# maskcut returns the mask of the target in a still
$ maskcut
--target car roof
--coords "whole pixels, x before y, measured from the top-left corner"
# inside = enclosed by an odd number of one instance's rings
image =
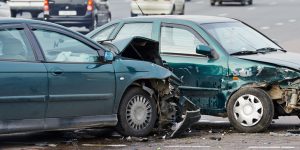
[[[100,44],[96,42],[91,39],[88,38],[82,34],[78,32],[72,30],[66,27],[56,24],[49,22],[37,20],[28,19],[18,18],[0,18],[0,25],[3,24],[20,24],[24,23],[29,24],[36,24],[48,26],[55,27],[55,28],[67,31],[87,40],[95,45],[99,46],[103,49],[104,49]]]
[[[30,19],[16,18],[0,18],[0,24],[5,24],[20,23],[25,23],[32,24],[30,23],[42,24],[51,25],[49,24],[54,25],[56,25],[48,22],[35,20]]]
[[[196,22],[194,23],[201,24],[213,23],[222,22],[233,22],[237,21],[237,20],[229,18],[223,17],[212,16],[194,15],[160,15],[156,16],[143,16],[127,18],[124,20],[140,21],[145,19],[148,20],[182,20]]]

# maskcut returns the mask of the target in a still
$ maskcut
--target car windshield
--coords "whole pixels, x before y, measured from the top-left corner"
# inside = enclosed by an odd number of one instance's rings
[[[278,46],[270,40],[258,32],[246,25],[240,22],[227,22],[225,23],[220,23],[202,24],[201,26],[215,38],[225,49],[229,54],[251,54],[250,52],[254,52],[252,54],[257,53],[257,50],[261,50],[259,52],[264,49],[268,50],[272,49],[276,50],[281,48]],[[248,53],[243,53],[243,52],[247,52]]]

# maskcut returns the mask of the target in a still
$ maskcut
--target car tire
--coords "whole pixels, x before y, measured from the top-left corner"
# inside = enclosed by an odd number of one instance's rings
[[[215,2],[211,2],[211,6],[215,6]]]
[[[98,23],[98,19],[95,17],[93,20],[92,24],[89,26],[89,31],[91,31],[95,29],[96,27],[97,29]]]
[[[219,5],[223,5],[223,1],[219,1]]]
[[[138,15],[132,12],[131,13],[131,17],[137,17]]]
[[[246,0],[242,0],[241,3],[242,6],[245,6],[246,4]]]
[[[116,128],[117,131],[121,134],[125,136],[131,136],[140,137],[147,136],[153,129],[155,125],[157,118],[157,114],[156,103],[154,99],[146,92],[139,87],[134,87],[127,90],[127,91],[123,97],[119,107],[118,116],[118,122]]]
[[[184,15],[185,9],[185,5],[183,5],[182,12],[178,15]]]
[[[251,133],[261,132],[268,128],[272,121],[274,114],[274,106],[271,99],[267,93],[263,90],[258,88],[243,88],[238,91],[232,95],[228,102],[227,107],[227,112],[229,120],[232,126],[240,132]]]
[[[248,3],[250,5],[252,5],[253,4],[253,0],[249,0]]]
[[[176,8],[175,10],[175,5],[174,5],[171,11],[170,15],[176,15],[175,12]]]
[[[31,17],[34,18],[38,18],[39,12],[31,12]]]
[[[17,15],[17,11],[13,10],[11,10],[11,17],[14,17],[14,19]]]

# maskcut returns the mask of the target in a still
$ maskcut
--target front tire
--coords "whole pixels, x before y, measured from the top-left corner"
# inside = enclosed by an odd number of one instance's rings
[[[120,104],[120,105],[118,113],[118,123],[116,127],[116,130],[121,134],[125,136],[132,136],[141,137],[146,136],[151,132],[155,125],[155,123],[157,119],[157,114],[156,103],[154,99],[147,93],[145,91],[138,87],[134,87],[127,90],[127,91]]]
[[[249,0],[248,3],[250,5],[252,5],[253,4],[253,0]]]
[[[211,3],[211,6],[215,6],[215,1],[211,1],[210,5]]]
[[[228,117],[230,122],[234,128],[241,132],[252,133],[261,132],[268,128],[273,118],[274,112],[274,106],[271,99],[267,93],[264,90],[256,88],[243,88],[238,91],[232,95],[228,102],[227,109]]]
[[[17,15],[17,11],[15,10],[11,10],[11,17],[14,17],[14,19]]]
[[[246,4],[246,0],[242,0],[241,3],[242,6],[245,6]]]
[[[93,20],[92,24],[88,27],[89,31],[91,31],[97,28],[98,24],[98,19],[95,17]]]

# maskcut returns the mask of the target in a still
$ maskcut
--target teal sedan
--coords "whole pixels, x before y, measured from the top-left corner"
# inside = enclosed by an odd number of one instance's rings
[[[218,116],[228,117],[232,125],[238,130],[242,132],[259,132],[264,130],[270,125],[271,121],[279,116],[300,115],[300,104],[299,100],[300,92],[300,71],[299,54],[288,52],[275,43],[267,37],[250,26],[238,20],[220,17],[202,16],[150,16],[146,17],[140,17],[123,19],[111,22],[89,33],[87,36],[98,42],[105,41],[119,42],[129,37],[136,36],[140,36],[152,39],[159,42],[159,51],[165,67],[182,79],[183,84],[180,88],[186,90],[183,93],[191,99],[193,103],[200,107],[202,114]]]
[[[179,126],[188,127],[184,122],[192,123],[188,116],[192,115],[193,122],[198,121],[200,115],[199,110],[189,108],[185,103],[192,105],[186,98],[179,95],[178,88],[180,81],[171,71],[149,61],[129,59],[120,57],[107,50],[99,44],[79,33],[70,30],[64,27],[50,23],[39,21],[16,19],[0,19],[0,26],[0,133],[10,133],[15,132],[83,128],[92,127],[113,126],[122,134],[128,136],[146,136],[155,128],[169,128],[175,125],[180,127],[171,135],[176,135],[178,130],[185,130]]]

